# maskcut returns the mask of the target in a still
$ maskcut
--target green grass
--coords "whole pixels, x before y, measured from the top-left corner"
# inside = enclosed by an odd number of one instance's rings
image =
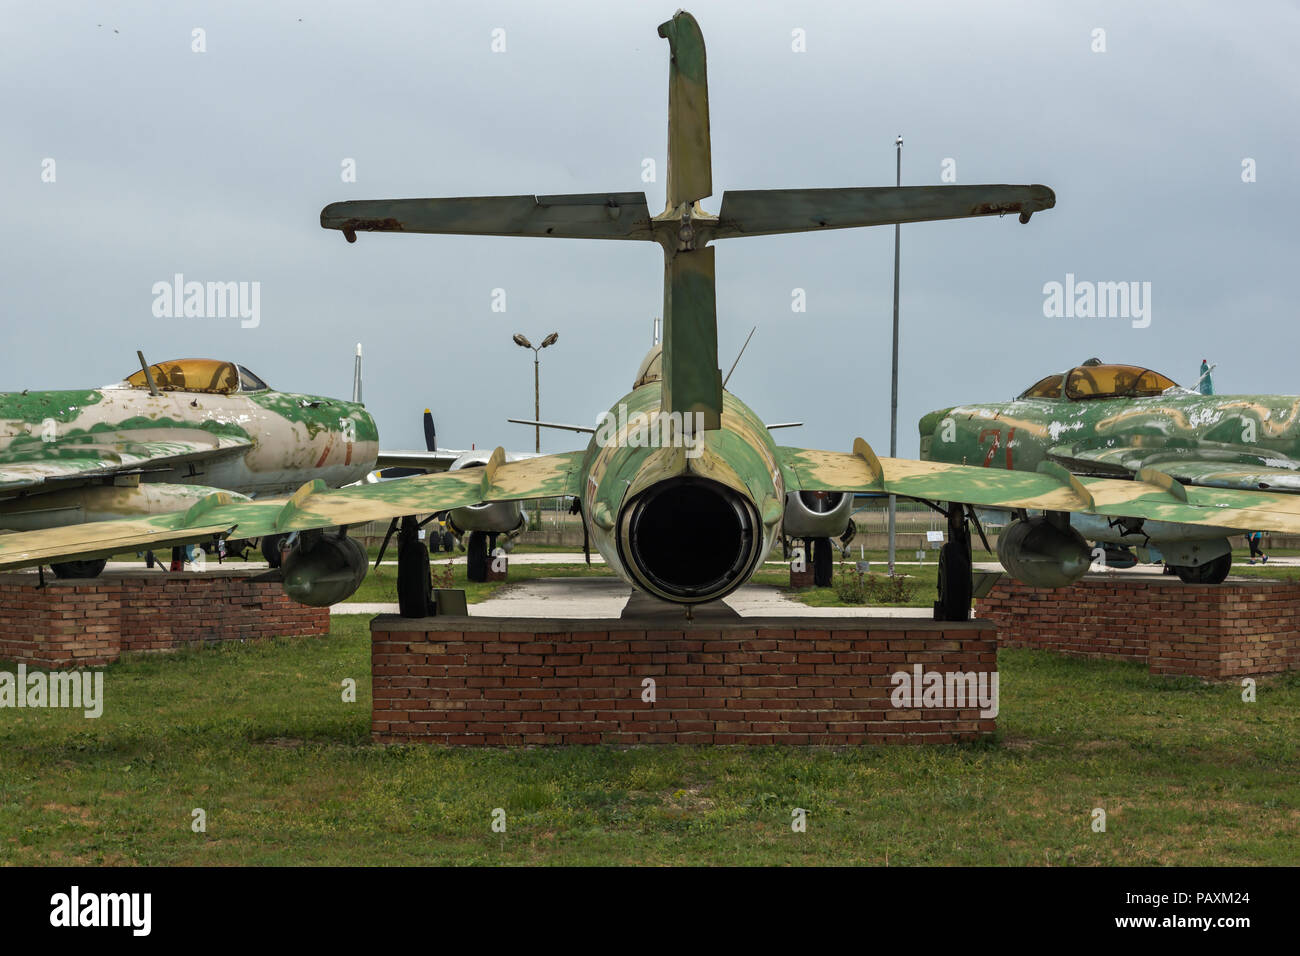
[[[328,638],[284,640],[126,659],[107,669],[105,715],[94,721],[66,711],[0,711],[0,861],[12,864],[1031,864],[1295,864],[1300,862],[1300,767],[1295,716],[1300,709],[1300,675],[1261,680],[1258,704],[1242,704],[1238,686],[1149,676],[1141,665],[1073,660],[1031,650],[1000,653],[1002,707],[995,739],[977,745],[937,747],[786,748],[584,747],[493,750],[374,745],[369,741],[369,621],[343,618]],[[794,806],[808,810],[808,832],[792,833],[789,814]],[[1092,808],[1108,811],[1107,833],[1091,832]],[[491,812],[506,809],[508,834],[490,831]],[[191,810],[207,810],[207,833],[191,832]],[[357,680],[357,703],[341,701],[340,681]]]
[[[452,587],[465,590],[468,604],[480,603],[503,587],[539,578],[579,576],[584,577],[613,577],[612,572],[602,564],[593,564],[589,569],[578,556],[573,565],[534,565],[510,564],[507,582],[471,582],[466,579],[466,565],[452,565]],[[361,586],[347,601],[371,603],[396,603],[398,599],[396,589],[397,567],[390,565],[381,565],[378,569],[372,566]],[[447,566],[447,560],[431,560],[431,566],[437,586],[441,586],[442,569]]]

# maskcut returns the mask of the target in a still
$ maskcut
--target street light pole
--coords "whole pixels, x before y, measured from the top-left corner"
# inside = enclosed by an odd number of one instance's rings
[[[539,362],[539,358],[540,350],[535,348],[534,350],[535,363],[535,413],[534,422],[540,422]],[[540,424],[535,425],[535,452],[540,453]]]
[[[524,335],[517,333],[512,336],[512,340],[521,347],[531,349],[534,353],[534,364],[535,408],[534,423],[540,422],[540,350],[555,344],[558,340],[558,332],[552,332],[542,340],[538,346],[534,346]],[[540,454],[540,424],[535,424],[535,452]],[[540,528],[540,500],[536,504],[536,522]]]
[[[899,353],[899,290],[901,225],[896,222],[895,229],[894,280],[893,297],[893,317],[891,394],[890,457],[897,458],[898,359]],[[888,500],[888,567],[890,576],[895,573],[896,543],[895,533],[896,513],[896,497],[891,494]],[[900,133],[896,139],[896,186],[901,187],[901,153],[903,139]]]

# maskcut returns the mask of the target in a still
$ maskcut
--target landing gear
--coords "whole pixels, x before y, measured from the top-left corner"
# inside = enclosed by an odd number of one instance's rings
[[[260,538],[260,551],[271,569],[280,568],[282,559],[281,547],[285,535],[271,535]]]
[[[948,523],[947,539],[940,551],[938,565],[938,599],[934,604],[934,619],[940,621],[960,621],[969,619],[972,605],[972,569],[971,542],[963,505],[958,503],[950,503],[946,512]]]
[[[813,573],[813,582],[815,587],[830,587],[833,583],[833,567],[831,543],[829,538],[815,538],[810,541]]]
[[[107,558],[95,559],[55,563],[50,566],[56,577],[62,579],[82,579],[99,577],[106,565]]]
[[[397,585],[400,617],[421,618],[429,616],[431,597],[430,559],[428,549],[419,538],[419,523],[413,515],[402,518],[398,539],[398,562]]]
[[[1230,552],[1198,566],[1170,566],[1175,574],[1185,583],[1194,584],[1218,584],[1224,581],[1228,575],[1232,562],[1232,554]]]
[[[486,532],[471,531],[468,538],[467,573],[467,581],[483,582],[487,580],[489,561],[489,550]]]

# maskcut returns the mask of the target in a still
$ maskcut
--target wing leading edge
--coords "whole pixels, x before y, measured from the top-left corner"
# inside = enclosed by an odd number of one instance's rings
[[[286,498],[233,503],[228,495],[214,493],[186,511],[143,518],[90,523],[0,536],[0,571],[57,561],[104,557],[119,552],[180,545],[235,534],[250,537],[356,524],[494,501],[504,501],[577,495],[583,451],[505,463],[505,451],[498,447],[486,466],[412,477],[328,491],[318,479]]]
[[[1184,486],[1163,472],[1149,468],[1139,471],[1133,479],[1078,477],[1056,463],[1044,463],[1037,472],[1020,472],[980,467],[877,457],[866,442],[857,438],[852,454],[785,447],[779,449],[787,490],[818,490],[890,494],[916,499],[965,503],[979,506],[1088,513],[1103,516],[1141,518],[1194,525],[1294,533],[1300,532],[1300,497],[1287,493]]]

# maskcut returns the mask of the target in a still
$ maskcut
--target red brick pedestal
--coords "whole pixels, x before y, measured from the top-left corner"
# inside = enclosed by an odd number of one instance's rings
[[[1039,648],[1082,657],[1109,657],[1146,662],[1151,673],[1192,675],[1216,679],[1300,669],[1300,582],[1227,582],[1217,585],[1189,585],[1164,576],[1114,574],[1088,577],[1068,588],[1050,590],[1033,588],[1004,576],[987,596],[976,601],[976,616],[996,625],[999,646]]]
[[[745,619],[665,626],[663,621],[613,620],[566,621],[456,617],[413,620],[385,614],[372,620],[373,736],[378,741],[476,745],[563,744],[801,744],[948,743],[973,740],[996,729],[994,716],[981,717],[979,706],[893,706],[894,673],[924,671],[996,673],[996,643],[992,626],[983,622],[938,623],[922,619]]]
[[[277,636],[327,635],[329,628],[329,608],[310,608],[288,599],[277,580],[253,580],[266,572],[219,570],[193,573],[111,572],[94,579],[60,580],[47,573],[45,588],[39,588],[36,573],[0,573],[0,659],[24,661],[51,668],[108,664],[125,651],[157,651],[214,642]]]

